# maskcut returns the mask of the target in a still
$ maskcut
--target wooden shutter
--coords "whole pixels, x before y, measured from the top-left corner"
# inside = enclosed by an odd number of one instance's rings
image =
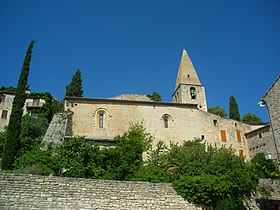
[[[244,158],[243,150],[239,150],[239,156],[241,159],[245,159]]]
[[[227,140],[226,135],[226,131],[224,130],[220,130],[221,141],[226,142]]]
[[[241,132],[238,130],[236,130],[236,135],[238,143],[239,142],[241,142]]]

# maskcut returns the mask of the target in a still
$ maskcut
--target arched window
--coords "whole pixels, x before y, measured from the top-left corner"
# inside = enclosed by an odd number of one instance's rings
[[[101,129],[105,129],[108,123],[107,120],[108,115],[109,117],[108,112],[107,110],[103,108],[100,108],[96,110],[94,114],[95,120],[95,127]]]
[[[161,118],[161,119],[163,122],[163,127],[165,128],[169,128],[170,126],[171,121],[173,121],[172,117],[168,114],[164,114]]]
[[[196,99],[196,88],[194,87],[190,87],[190,93],[191,99]]]

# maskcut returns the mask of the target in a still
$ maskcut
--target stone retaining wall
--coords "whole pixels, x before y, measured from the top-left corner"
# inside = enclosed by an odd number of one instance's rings
[[[170,184],[160,183],[135,182],[87,179],[77,178],[52,177],[44,176],[20,174],[0,173],[0,209],[158,209],[170,209],[168,210],[177,209],[195,210],[202,209],[187,202],[181,196],[177,195]]]
[[[257,187],[255,191],[251,193],[251,197],[245,200],[245,203],[247,207],[247,209],[252,210],[276,210],[280,209],[280,180],[278,179],[260,179]]]
[[[44,137],[43,142],[45,145],[45,150],[49,145],[53,145],[60,144],[63,142],[65,135],[71,135],[71,125],[72,113],[68,112],[64,112],[62,113],[56,113],[53,118],[50,124]]]

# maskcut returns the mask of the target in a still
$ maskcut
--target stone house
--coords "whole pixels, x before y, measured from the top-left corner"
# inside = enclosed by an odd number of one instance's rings
[[[0,132],[4,130],[5,126],[7,126],[9,123],[10,115],[12,110],[12,106],[15,95],[15,92],[13,91],[0,91]],[[23,114],[30,113],[32,113],[32,110],[42,107],[45,102],[44,99],[34,98],[35,99],[27,98],[23,109]]]
[[[263,152],[272,156],[270,157],[280,163],[280,106],[280,76],[279,76],[262,98],[261,102],[259,104],[266,107],[267,109],[270,120],[270,124],[251,132],[247,133],[246,136],[248,139],[249,146],[251,150],[253,156],[257,151]],[[266,148],[262,147],[260,150],[260,145],[264,145],[265,143]],[[252,150],[256,149],[256,152],[252,151]]]

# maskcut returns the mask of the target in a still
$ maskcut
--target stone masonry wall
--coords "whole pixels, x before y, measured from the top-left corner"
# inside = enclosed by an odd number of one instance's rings
[[[55,114],[50,124],[44,137],[43,142],[46,146],[49,145],[60,144],[64,139],[65,135],[67,135],[71,134],[70,128],[69,124],[71,124],[71,118],[72,120],[71,113],[64,112],[66,113],[59,113]]]
[[[186,104],[174,103],[160,103],[146,102],[128,101],[108,99],[69,98],[65,100],[65,109],[73,112],[72,126],[73,136],[83,136],[89,139],[112,139],[118,135],[122,135],[132,124],[139,123],[143,125],[147,132],[154,136],[153,146],[154,148],[160,139],[169,147],[170,142],[181,144],[184,141],[200,138],[211,144],[215,145],[219,147],[223,146],[235,149],[237,156],[242,149],[246,159],[249,159],[248,147],[244,134],[252,130],[249,125],[229,119],[225,119],[218,116],[197,109],[196,106]],[[226,134],[226,141],[221,141],[220,130],[224,130]],[[103,128],[99,126],[99,113],[103,113]],[[168,116],[168,129],[164,124],[164,116]],[[237,141],[237,130],[241,135],[241,140]]]
[[[275,143],[274,143],[270,126],[269,125],[255,130],[244,135],[246,136],[249,148],[250,154],[251,157],[255,156],[258,153],[269,153],[273,156],[272,157],[273,160],[277,158],[276,155],[277,155],[275,147]]]
[[[266,101],[270,117],[272,129],[273,134],[274,132],[275,143],[277,147],[278,151],[280,153],[280,76],[276,81],[268,91],[264,97],[262,98]],[[280,159],[280,155],[278,153],[278,160]]]
[[[201,208],[187,202],[181,196],[177,195],[170,184],[160,183],[135,182],[103,180],[99,180],[76,178],[53,177],[33,175],[28,175],[4,173],[0,173],[0,209],[101,209],[158,209],[156,210],[164,209],[175,210],[183,209],[190,210],[201,209]]]
[[[280,180],[278,179],[260,179],[257,187],[253,193],[252,192],[251,197],[246,200],[245,199],[245,204],[248,210],[278,210],[280,207]]]

